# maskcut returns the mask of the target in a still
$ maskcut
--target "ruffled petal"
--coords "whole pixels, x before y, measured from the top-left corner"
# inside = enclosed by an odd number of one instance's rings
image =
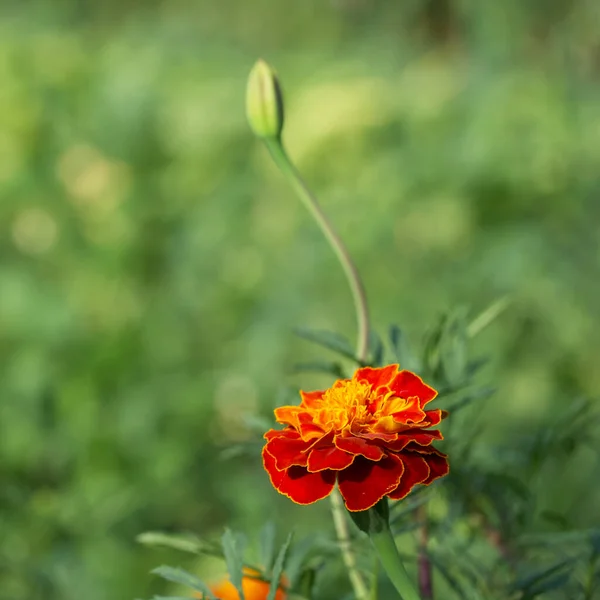
[[[417,396],[413,396],[405,401],[405,405],[396,412],[389,411],[396,422],[407,425],[412,425],[421,423],[425,419],[426,415],[425,411],[420,407],[420,400]]]
[[[327,470],[316,473],[309,473],[305,467],[293,466],[286,470],[282,471],[277,470],[274,458],[263,448],[263,464],[273,486],[277,491],[299,504],[305,505],[313,503],[324,498],[330,494],[335,484],[336,471]]]
[[[446,417],[448,413],[439,409],[434,409],[436,410],[425,411],[425,417],[423,427],[431,427],[439,425],[442,419]],[[424,424],[427,423],[427,425]]]
[[[401,451],[412,445],[421,446],[429,446],[434,441],[443,439],[442,433],[438,430],[420,430],[406,430],[401,433],[396,441],[387,443],[385,447],[397,452]]]
[[[292,466],[307,466],[307,456],[306,451],[310,447],[310,443],[302,440],[296,431],[285,431],[279,432],[280,436],[271,437],[264,448],[275,460],[275,465],[278,470],[284,470]]]
[[[425,384],[420,377],[409,371],[400,371],[390,385],[390,387],[396,396],[408,399],[414,396],[419,398],[419,404],[420,408],[435,398],[437,394],[436,390]]]
[[[359,437],[370,440],[378,440],[384,442],[390,442],[398,439],[398,433],[393,432],[379,431],[358,431],[353,434]]]
[[[400,500],[405,498],[416,485],[425,482],[428,478],[430,474],[430,469],[425,458],[417,453],[403,453],[400,457],[404,466],[404,472],[397,488],[393,492],[389,494],[389,499]]]
[[[307,409],[313,409],[319,407],[325,391],[314,391],[308,392],[300,391],[302,401],[301,405]]]
[[[361,511],[369,509],[384,497],[397,488],[403,473],[404,467],[401,460],[394,455],[388,455],[376,463],[359,456],[350,467],[338,473],[338,481],[339,489],[345,501],[346,506],[349,511]]]
[[[340,449],[355,455],[361,455],[371,461],[379,461],[385,454],[381,447],[377,445],[359,437],[349,436],[339,436],[335,438],[334,444]]]
[[[423,457],[427,462],[430,469],[430,473],[427,479],[423,481],[423,485],[428,485],[437,479],[449,474],[449,464],[446,455],[434,448],[430,447],[425,451],[423,448],[421,451]]]
[[[337,448],[336,446],[332,445],[311,450],[308,456],[307,468],[309,472],[313,473],[322,471],[328,469],[339,471],[344,469],[350,466],[354,460],[355,456]]]
[[[277,422],[297,428],[300,422],[299,413],[306,413],[305,409],[299,406],[283,406],[275,409],[274,412],[275,418]]]
[[[387,385],[391,382],[398,371],[399,366],[397,363],[380,368],[366,367],[358,369],[352,378],[356,381],[366,381],[372,386],[372,390],[375,391],[379,388]]]

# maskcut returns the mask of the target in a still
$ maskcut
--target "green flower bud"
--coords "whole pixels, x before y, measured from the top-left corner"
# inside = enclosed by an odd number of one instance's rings
[[[276,74],[264,60],[258,60],[252,69],[248,78],[246,102],[247,116],[250,125],[254,133],[261,138],[271,138],[278,139],[281,134],[284,118],[282,93]]]

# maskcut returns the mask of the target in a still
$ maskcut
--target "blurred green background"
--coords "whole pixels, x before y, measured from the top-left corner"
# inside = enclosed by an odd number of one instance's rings
[[[328,385],[326,376],[288,376],[292,363],[325,355],[291,333],[297,324],[354,334],[352,304],[336,259],[244,121],[245,76],[256,59],[263,56],[279,71],[286,95],[286,145],[353,253],[367,285],[375,327],[384,332],[391,321],[400,324],[416,344],[441,312],[461,305],[475,314],[507,294],[511,307],[475,342],[476,350],[494,357],[486,375],[499,389],[488,405],[489,440],[505,442],[577,396],[595,396],[600,385],[600,4],[591,0],[440,0],[148,1],[3,1],[0,10],[0,584],[0,600],[91,600],[143,598],[164,588],[147,572],[161,562],[181,563],[180,557],[136,545],[135,536],[146,529],[220,534],[225,522],[253,532],[270,516],[316,528],[327,523],[327,504],[300,510],[272,490],[258,460],[221,460],[222,449],[255,436],[244,425],[243,414],[269,414],[287,388]],[[549,503],[582,527],[598,521],[599,467],[588,461],[548,491]]]

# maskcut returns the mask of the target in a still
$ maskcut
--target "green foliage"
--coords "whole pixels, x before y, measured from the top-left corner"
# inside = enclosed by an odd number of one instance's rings
[[[600,588],[598,558],[592,558],[599,523],[598,408],[600,337],[597,236],[600,103],[597,82],[598,13],[595,2],[366,2],[362,0],[283,2],[157,2],[45,0],[18,2],[0,2],[0,367],[0,600],[102,600],[184,593],[147,574],[155,564],[178,564],[181,546],[197,549],[180,555],[184,569],[209,583],[222,576],[214,554],[186,539],[152,548],[131,542],[142,531],[194,531],[214,541],[227,523],[254,538],[267,519],[300,527],[307,538],[291,545],[286,572],[302,595],[335,600],[350,593],[324,503],[302,510],[274,494],[261,467],[259,426],[250,426],[250,415],[268,422],[274,405],[297,401],[297,388],[316,389],[351,371],[355,363],[290,334],[296,324],[354,335],[351,301],[333,258],[249,131],[243,113],[245,78],[256,57],[265,56],[279,69],[289,103],[285,140],[364,273],[374,320],[389,360],[437,379],[439,406],[452,412],[443,425],[453,473],[446,481],[392,509],[402,551],[413,558],[419,511],[425,503],[431,518],[431,555],[436,564],[436,588],[441,598],[501,596],[515,580],[509,562],[492,542],[499,530],[526,577],[574,556],[566,584],[543,594],[548,598],[593,598]],[[507,296],[511,305],[474,339],[469,332],[478,318]],[[441,311],[448,315],[430,331],[444,341],[438,350],[420,336]],[[362,569],[371,572],[371,559],[363,537],[355,534]],[[292,364],[319,361],[318,370],[287,375]],[[380,360],[378,341],[371,346],[372,360]],[[392,597],[382,578],[380,597]],[[448,310],[463,305],[476,312]]]

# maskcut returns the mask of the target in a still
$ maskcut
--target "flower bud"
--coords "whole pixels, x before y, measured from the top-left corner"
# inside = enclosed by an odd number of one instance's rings
[[[258,60],[252,69],[248,78],[246,104],[247,116],[250,125],[255,134],[261,138],[279,138],[282,130],[284,117],[283,108],[283,100],[280,85],[274,72],[264,60]]]

